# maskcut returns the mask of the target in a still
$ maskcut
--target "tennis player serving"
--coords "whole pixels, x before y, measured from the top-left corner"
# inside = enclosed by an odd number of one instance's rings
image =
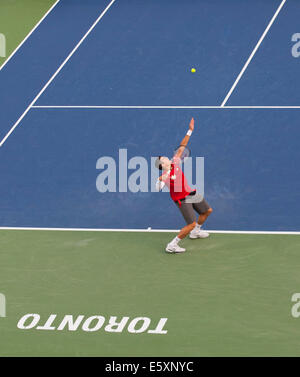
[[[179,241],[185,238],[189,234],[190,239],[204,238],[208,237],[209,233],[201,229],[201,227],[213,210],[202,196],[190,188],[180,166],[181,162],[184,158],[189,156],[190,152],[187,145],[194,129],[194,119],[192,118],[189,125],[189,130],[181,142],[180,146],[175,151],[174,157],[170,160],[164,156],[159,156],[156,160],[155,165],[159,170],[163,171],[162,175],[158,178],[156,185],[157,191],[161,191],[166,184],[169,189],[171,198],[175,203],[186,221],[187,225],[181,229],[179,233],[166,247],[166,252],[171,253],[181,253],[187,251],[178,245]],[[196,219],[195,210],[199,216],[197,222]]]

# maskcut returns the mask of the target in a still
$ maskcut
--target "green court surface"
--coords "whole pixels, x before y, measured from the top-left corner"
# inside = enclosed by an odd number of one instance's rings
[[[27,35],[35,26],[55,2],[54,0],[1,0],[0,5],[0,34],[4,34],[6,39],[6,57],[0,57],[0,67],[10,55],[14,51]]]
[[[212,234],[210,238],[201,240],[183,240],[187,253],[180,255],[169,255],[164,252],[165,245],[175,233],[137,232],[94,232],[1,230],[0,235],[0,290],[6,297],[6,318],[0,318],[0,356],[270,356],[300,356],[300,320],[291,315],[291,294],[300,291],[300,237],[296,235]],[[136,317],[147,317],[151,319],[150,329],[155,328],[160,318],[168,318],[164,328],[168,334],[129,333],[127,324],[121,333],[104,331],[110,316],[129,317],[128,323]],[[99,330],[92,332],[84,331],[81,324],[75,332],[68,329],[57,330],[65,315],[84,316],[84,320],[96,315],[105,317],[105,323]],[[43,326],[51,314],[57,315],[52,324],[53,330],[21,329],[16,326],[23,315],[34,313],[41,315],[37,326]]]

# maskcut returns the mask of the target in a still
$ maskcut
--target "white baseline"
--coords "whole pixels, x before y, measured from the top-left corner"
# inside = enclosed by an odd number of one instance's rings
[[[168,229],[122,229],[88,228],[53,228],[31,227],[0,227],[0,231],[1,230],[38,231],[62,231],[85,232],[157,232],[178,233],[180,230]],[[268,234],[273,235],[271,234],[278,235],[300,235],[300,231],[247,231],[239,230],[241,231],[225,230],[206,230],[210,233],[231,234]]]

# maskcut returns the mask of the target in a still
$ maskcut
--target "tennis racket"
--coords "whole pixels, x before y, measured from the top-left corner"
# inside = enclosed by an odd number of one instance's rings
[[[173,158],[177,153],[178,155],[178,153],[181,148],[181,154],[180,159],[183,161],[185,158],[190,156],[191,155],[191,151],[188,147],[178,146],[174,151],[174,153]]]

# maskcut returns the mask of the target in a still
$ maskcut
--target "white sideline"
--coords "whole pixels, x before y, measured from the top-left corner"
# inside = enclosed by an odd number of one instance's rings
[[[62,69],[77,50],[86,38],[91,32],[106,13],[112,5],[116,0],[112,0],[109,4],[85,34],[73,49],[71,52],[56,71],[44,86],[42,89],[30,104],[21,116],[6,135],[2,140],[0,143],[0,147],[2,147],[6,140],[20,123],[35,103],[51,83]]]
[[[53,228],[31,227],[0,227],[0,230],[13,230],[30,231],[34,230],[35,231],[65,231],[88,232],[159,232],[176,233],[180,230],[168,229],[170,230],[160,229],[112,229],[98,228],[100,229],[94,228]],[[295,231],[248,231],[214,230],[208,230],[204,229],[210,233],[221,234],[263,234],[268,235],[266,234],[273,235],[300,235],[300,230],[299,232]]]
[[[61,0],[57,0],[53,5],[45,14],[42,18],[29,33],[23,40],[16,48],[3,63],[0,67],[0,72],[4,67],[11,59],[22,46],[33,33],[39,26],[49,14],[55,7],[60,1]]]
[[[171,106],[147,106],[139,105],[135,106],[117,105],[111,105],[109,106],[103,105],[47,105],[34,105],[31,109],[222,109],[281,109],[300,109],[300,106]]]
[[[229,91],[221,105],[221,108],[225,106],[232,93],[236,87],[247,68],[251,62],[258,49],[266,36],[277,17],[282,8],[286,2],[286,0],[283,0],[275,13],[267,27],[261,37],[251,54],[248,59],[237,78],[233,85]]]

